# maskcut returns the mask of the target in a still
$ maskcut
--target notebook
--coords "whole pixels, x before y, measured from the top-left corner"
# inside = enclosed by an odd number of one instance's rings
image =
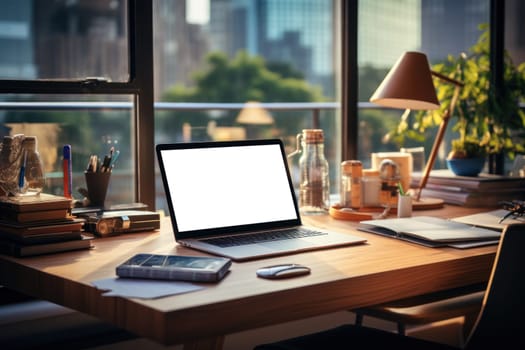
[[[156,145],[156,151],[176,242],[188,247],[240,261],[319,249],[365,243],[365,239],[344,233],[307,228],[302,224],[282,142],[278,139],[162,144]]]

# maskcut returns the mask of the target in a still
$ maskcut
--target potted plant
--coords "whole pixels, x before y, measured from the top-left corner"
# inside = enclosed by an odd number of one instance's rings
[[[482,170],[484,166],[486,157],[486,149],[477,139],[469,137],[461,137],[451,141],[452,149],[447,157],[447,167],[452,170],[454,174],[462,176],[477,176]]]
[[[455,57],[450,54],[445,62],[434,65],[432,69],[437,72],[464,83],[462,88],[450,122],[452,131],[456,132],[457,137],[451,141],[452,150],[449,154],[448,159],[464,159],[506,155],[512,160],[516,154],[525,153],[525,112],[519,108],[519,102],[525,98],[525,62],[516,67],[506,51],[504,58],[504,87],[502,91],[496,92],[490,88],[491,72],[489,54],[489,34],[487,25],[480,26],[483,31],[477,43],[471,47],[468,55],[463,53]],[[441,105],[440,109],[432,111],[421,111],[415,114],[411,127],[406,120],[401,122],[391,136],[399,142],[404,142],[404,137],[422,140],[427,129],[434,128],[441,124],[444,111],[450,106],[455,86],[446,81],[435,79],[436,92]]]

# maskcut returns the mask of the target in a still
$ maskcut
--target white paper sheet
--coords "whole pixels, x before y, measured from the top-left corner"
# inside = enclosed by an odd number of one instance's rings
[[[118,296],[132,298],[150,299],[157,298],[199,290],[205,288],[202,286],[187,282],[175,281],[169,281],[142,279],[132,279],[115,277],[90,282],[98,289],[104,290],[103,296]]]

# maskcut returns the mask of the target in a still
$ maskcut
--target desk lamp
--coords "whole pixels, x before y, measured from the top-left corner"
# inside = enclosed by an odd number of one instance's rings
[[[434,110],[439,108],[440,106],[432,80],[432,76],[434,76],[455,85],[454,93],[449,106],[443,115],[441,123],[430,154],[420,181],[415,199],[416,203],[420,201],[421,191],[426,185],[430,172],[432,168],[449,121],[456,103],[462,83],[431,70],[426,55],[419,52],[405,52],[398,60],[377,89],[370,99],[371,102],[382,106],[393,108],[404,109],[403,120],[407,118],[411,110]]]

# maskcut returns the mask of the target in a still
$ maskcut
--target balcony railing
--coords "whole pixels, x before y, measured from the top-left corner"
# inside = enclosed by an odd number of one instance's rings
[[[8,102],[0,101],[0,111],[80,111],[92,111],[131,112],[133,106],[133,102],[117,102],[81,101],[48,102],[32,101]],[[311,120],[310,125],[314,128],[319,128],[320,124],[321,112],[339,110],[340,104],[336,102],[322,102],[284,103],[261,103],[260,106],[269,111],[309,111]],[[155,111],[171,112],[190,111],[230,111],[241,110],[245,107],[245,103],[192,103],[158,102],[154,106]],[[118,177],[120,181],[114,181],[113,187],[118,185],[119,189],[111,192],[107,195],[115,198],[107,198],[116,202],[123,200],[130,200],[127,198],[119,198],[118,192],[129,196],[129,188],[125,184],[131,180],[129,170],[121,169],[116,170],[113,177],[116,179]],[[57,165],[54,172],[48,172],[46,176],[48,180],[48,187],[57,191],[61,188],[62,173],[59,166]],[[163,193],[160,184],[160,179],[157,173],[156,188],[157,194],[156,207],[162,209],[164,206]],[[77,173],[73,176],[76,183],[84,183],[83,174]]]
[[[97,101],[65,102],[33,102],[29,101],[13,102],[0,101],[0,111],[80,111],[84,110],[97,111],[131,111],[133,107],[133,102],[101,102]],[[289,103],[283,102],[281,103],[261,103],[260,106],[269,111],[310,111],[311,115],[311,121],[310,125],[314,128],[318,128],[320,124],[321,112],[339,110],[341,106],[339,102],[311,102]],[[191,103],[169,102],[155,102],[154,107],[155,111],[225,111],[240,110],[245,107],[245,103]],[[378,109],[384,108],[367,102],[361,102],[357,105],[359,110]],[[62,176],[61,171],[48,173],[47,176],[51,181],[58,183]],[[122,173],[117,176],[124,177],[129,176],[129,174]],[[520,103],[520,108],[525,109],[525,103]],[[82,174],[76,174],[80,182]]]
[[[73,110],[131,110],[134,105],[130,102],[0,102],[0,110],[29,110],[48,111],[52,110],[56,111]],[[261,107],[270,111],[289,111],[310,110],[312,114],[312,128],[319,128],[320,112],[323,110],[334,110],[340,108],[340,103],[334,102],[308,102],[292,103],[281,102],[277,103],[261,103]],[[201,103],[167,102],[156,102],[153,107],[157,111],[194,111],[227,110],[240,110],[245,107],[245,103]],[[369,108],[370,103],[365,103],[359,108]]]

